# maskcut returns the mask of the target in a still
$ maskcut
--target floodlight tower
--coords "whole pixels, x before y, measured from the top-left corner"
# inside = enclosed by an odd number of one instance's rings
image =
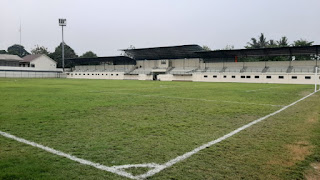
[[[62,61],[63,73],[64,71],[64,39],[63,28],[65,25],[66,27],[66,19],[59,19],[59,26],[61,26],[62,28]]]

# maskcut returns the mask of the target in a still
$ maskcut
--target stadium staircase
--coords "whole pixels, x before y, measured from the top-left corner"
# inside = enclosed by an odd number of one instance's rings
[[[247,68],[248,67],[243,67],[240,71],[240,73],[246,72]]]
[[[223,67],[220,71],[220,73],[222,73],[226,71],[227,67]]]
[[[293,69],[293,66],[289,66],[286,72],[287,73],[291,73]]]
[[[262,71],[262,73],[266,73],[268,70],[270,68],[266,66]]]

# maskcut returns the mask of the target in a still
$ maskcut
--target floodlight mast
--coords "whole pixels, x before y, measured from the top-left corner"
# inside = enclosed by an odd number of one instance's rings
[[[66,19],[59,19],[59,26],[61,26],[62,28],[62,63],[63,73],[65,71],[64,56],[64,37],[63,28],[65,25],[66,27]]]

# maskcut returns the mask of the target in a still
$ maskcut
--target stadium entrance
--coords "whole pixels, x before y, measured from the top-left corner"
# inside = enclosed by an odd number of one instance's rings
[[[165,74],[165,72],[153,72],[152,76],[153,74],[153,80],[156,81],[158,80],[158,75],[161,74]]]

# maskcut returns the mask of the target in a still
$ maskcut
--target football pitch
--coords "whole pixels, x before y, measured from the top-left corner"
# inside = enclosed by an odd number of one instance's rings
[[[169,82],[152,81],[57,79],[0,79],[0,163],[0,179],[201,179],[304,179],[310,164],[320,160],[320,141],[320,127],[319,122],[320,102],[319,92],[312,94],[315,88],[310,85],[259,84],[235,83]]]

